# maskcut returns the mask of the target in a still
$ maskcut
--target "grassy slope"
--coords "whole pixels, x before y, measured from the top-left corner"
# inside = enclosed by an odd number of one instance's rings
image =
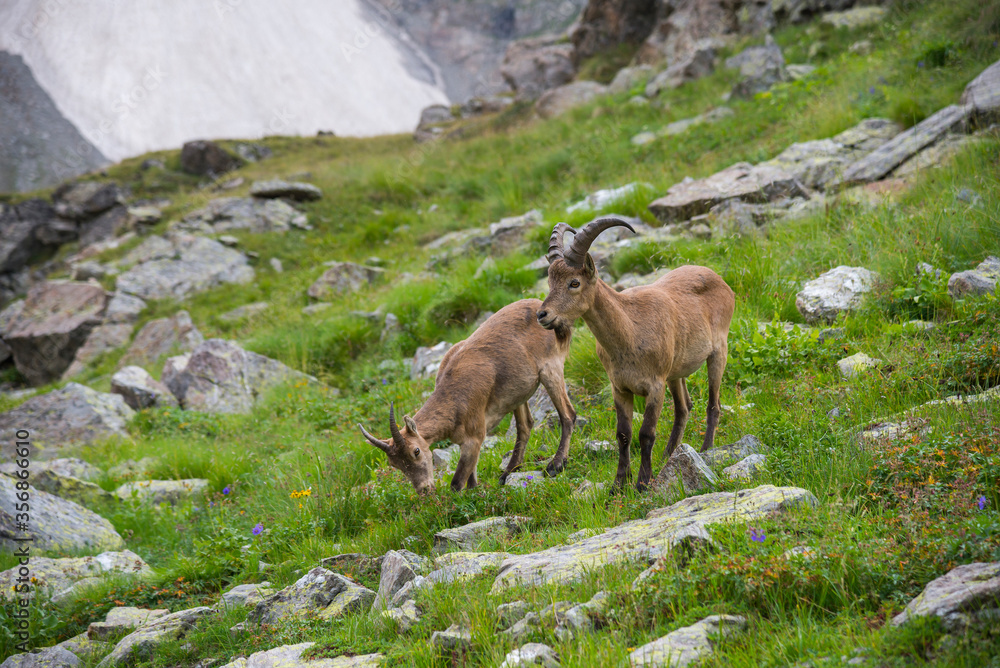
[[[134,421],[131,440],[90,448],[83,455],[101,466],[150,455],[160,457],[153,477],[207,477],[213,482],[210,499],[158,511],[132,504],[100,509],[159,574],[153,585],[118,584],[59,613],[38,607],[35,622],[39,638],[67,638],[115,602],[183,608],[210,599],[231,583],[258,581],[257,559],[273,564],[267,579],[285,586],[322,557],[355,550],[375,554],[403,546],[427,554],[434,531],[495,514],[521,513],[536,518],[531,532],[485,548],[521,552],[554,545],[579,528],[613,526],[663,503],[630,493],[589,503],[570,496],[580,480],[609,481],[616,457],[583,452],[583,440],[614,435],[610,396],[587,330],[577,330],[567,373],[579,411],[593,420],[575,439],[569,466],[559,478],[528,489],[498,489],[495,479],[504,444],[480,460],[481,488],[454,496],[446,487],[423,500],[353,430],[359,420],[381,433],[389,400],[412,412],[432,382],[411,382],[403,365],[379,367],[381,360],[401,360],[418,346],[465,337],[476,314],[530,293],[534,279],[517,268],[544,250],[547,233],[538,232],[534,256],[498,258],[498,268],[471,279],[481,258],[466,258],[443,270],[441,281],[401,284],[393,276],[421,270],[429,255],[420,245],[450,230],[479,226],[535,207],[557,222],[565,205],[597,188],[647,180],[659,193],[685,176],[702,177],[739,160],[764,160],[794,141],[825,137],[878,114],[910,122],[956,100],[967,81],[997,57],[998,13],[967,1],[899,8],[874,31],[824,32],[817,25],[778,32],[788,62],[804,62],[814,41],[825,42],[816,75],[751,102],[731,102],[737,117],[637,148],[630,136],[712,108],[735,79],[726,71],[667,94],[662,108],[627,105],[628,95],[605,100],[542,124],[521,108],[470,127],[467,138],[416,147],[408,137],[271,139],[275,158],[240,170],[245,180],[308,171],[327,196],[307,209],[315,231],[281,236],[238,234],[243,248],[260,253],[254,284],[221,288],[179,304],[155,303],[145,320],[186,308],[205,335],[233,338],[342,388],[341,399],[310,388],[282,388],[248,416],[207,416],[167,410],[146,412]],[[174,645],[152,659],[164,666],[235,656],[299,640],[319,640],[330,654],[382,650],[406,665],[497,665],[513,644],[495,632],[496,604],[523,597],[540,607],[557,600],[583,601],[600,588],[616,591],[616,613],[603,630],[565,643],[543,632],[569,666],[622,665],[628,650],[714,612],[749,614],[751,630],[721,648],[717,665],[782,665],[866,647],[891,663],[924,660],[930,648],[942,664],[975,666],[1000,652],[998,637],[977,636],[955,647],[934,647],[941,632],[932,625],[900,633],[884,623],[928,581],[960,562],[1000,559],[1000,458],[995,404],[964,411],[923,409],[934,430],[894,448],[859,448],[851,434],[858,426],[947,394],[996,384],[999,305],[993,298],[954,306],[939,282],[911,279],[916,262],[929,261],[947,272],[969,268],[996,248],[1000,221],[1000,147],[994,138],[926,177],[895,205],[872,208],[838,203],[816,218],[773,226],[767,238],[638,246],[615,259],[614,272],[691,262],[717,269],[739,295],[722,403],[754,407],[723,416],[720,443],[755,433],[771,448],[767,470],[754,482],[807,487],[823,501],[819,509],[762,522],[766,543],[749,542],[745,525],[715,529],[720,551],[665,570],[637,593],[626,587],[641,566],[617,566],[579,583],[489,596],[490,578],[421,595],[424,621],[405,637],[356,615],[328,624],[293,624],[233,640],[226,630],[246,613],[235,612],[194,635],[192,649]],[[757,320],[799,320],[793,298],[801,283],[838,263],[878,270],[884,280],[865,311],[843,320],[846,338],[822,344],[805,335],[754,336]],[[329,259],[365,259],[374,253],[388,262],[390,281],[339,301],[324,313],[304,317],[305,290]],[[172,197],[171,220],[217,196],[173,172],[139,172],[137,158],[108,170],[143,195]],[[436,657],[425,642],[432,632],[463,620],[473,625],[474,650],[465,657]],[[852,381],[840,380],[834,361],[859,350],[887,361],[881,372]],[[403,333],[379,343],[379,329],[349,314],[383,304],[401,318]],[[685,440],[696,443],[704,424],[704,371],[689,381],[696,407]],[[223,323],[217,314],[260,299],[272,309],[244,323]],[[558,436],[540,428],[529,446],[529,461],[544,463]],[[105,390],[118,356],[110,356],[83,380]],[[899,324],[917,316],[935,319],[939,328],[919,337]],[[781,558],[784,550],[810,544],[822,556],[810,562]],[[848,44],[871,38],[875,52],[865,59],[848,53]],[[615,209],[650,218],[639,198]],[[979,194],[977,205],[958,197],[963,188]],[[266,261],[280,258],[286,271],[276,275]],[[377,574],[356,573],[368,586],[377,586]],[[249,530],[260,521],[268,532],[252,539]],[[983,494],[989,506],[980,513],[974,501]],[[161,155],[175,168],[177,152]]]

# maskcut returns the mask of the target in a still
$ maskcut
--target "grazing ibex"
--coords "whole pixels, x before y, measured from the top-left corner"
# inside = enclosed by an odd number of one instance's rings
[[[734,293],[719,275],[704,266],[681,266],[649,285],[630,288],[618,293],[599,278],[589,248],[599,234],[610,227],[622,226],[635,231],[624,218],[612,216],[594,220],[577,232],[564,223],[557,224],[550,239],[548,279],[550,291],[536,317],[542,327],[565,332],[581,316],[597,340],[596,352],[611,381],[616,411],[619,458],[615,486],[620,489],[631,475],[629,451],[632,434],[633,396],[646,397],[645,415],[639,434],[641,461],[636,485],[639,490],[646,489],[652,474],[651,455],[655,439],[655,428],[663,406],[665,391],[669,387],[674,403],[674,423],[664,454],[669,458],[682,437],[692,404],[685,379],[707,362],[709,384],[707,422],[702,452],[712,446],[720,414],[720,388],[727,357],[727,337],[735,305]],[[576,233],[568,249],[564,249],[564,235],[567,231]]]
[[[476,470],[482,443],[488,433],[509,413],[513,413],[516,424],[516,441],[511,461],[499,480],[504,483],[508,475],[522,464],[533,422],[527,402],[541,384],[545,387],[560,417],[561,438],[558,450],[546,469],[551,476],[564,469],[576,415],[566,392],[563,369],[571,338],[571,330],[546,331],[536,321],[536,313],[543,303],[536,299],[526,299],[507,305],[492,316],[467,339],[454,345],[444,357],[438,371],[434,391],[414,417],[404,416],[404,428],[400,430],[395,422],[394,408],[390,405],[389,420],[391,439],[383,441],[370,434],[362,425],[358,425],[367,441],[387,454],[390,464],[404,473],[420,494],[434,488],[434,467],[429,445],[446,438],[460,446],[461,456],[450,486],[455,491],[477,486]]]

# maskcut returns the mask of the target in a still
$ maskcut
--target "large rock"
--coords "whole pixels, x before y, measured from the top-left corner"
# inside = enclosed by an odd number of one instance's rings
[[[773,165],[789,173],[809,188],[822,189],[837,181],[846,167],[895,137],[901,130],[900,126],[887,119],[874,118],[863,120],[857,125],[831,138],[792,144],[776,157],[762,164]]]
[[[77,351],[101,322],[108,301],[106,292],[98,285],[65,281],[47,281],[31,287],[23,307],[8,326],[4,340],[11,350],[17,367],[31,385],[41,385],[58,379],[73,361]]]
[[[307,659],[302,656],[304,652],[316,643],[310,642],[293,645],[288,645],[254,653],[247,658],[239,658],[221,667],[224,668],[377,668],[382,665],[383,655],[378,653],[361,655],[346,655],[333,658]]]
[[[181,353],[191,351],[204,342],[204,337],[193,323],[188,312],[182,310],[169,317],[150,321],[139,331],[122,360],[121,364],[142,366],[154,364],[164,355]]]
[[[651,203],[648,208],[661,222],[666,223],[685,221],[705,213],[722,202],[735,199],[750,203],[761,203],[786,198],[808,198],[808,193],[800,182],[792,175],[780,168],[764,164],[754,166],[748,163],[737,163],[713,175],[700,180],[686,179],[668,189],[667,194]]]
[[[709,465],[716,466],[741,460],[751,455],[760,454],[764,447],[755,435],[745,435],[734,443],[723,445],[716,445],[700,455]]]
[[[104,316],[104,324],[132,324],[136,322],[140,314],[147,306],[143,300],[135,296],[122,293],[115,293],[108,303]]]
[[[535,106],[536,113],[543,118],[548,119],[562,115],[574,108],[585,105],[600,96],[608,93],[607,86],[591,81],[576,81],[547,91],[539,98]]]
[[[767,32],[775,25],[770,2],[761,2],[741,0],[699,0],[684,2],[656,2],[657,17],[647,25],[652,30],[635,57],[640,62],[653,63],[665,61],[669,66],[684,59],[706,40],[713,40],[721,47],[732,34],[757,34]],[[628,3],[642,7],[644,3]]]
[[[0,274],[13,272],[23,269],[33,254],[43,247],[36,233],[56,214],[45,200],[35,199],[13,206],[0,203]]]
[[[435,377],[438,369],[445,355],[452,346],[450,343],[443,341],[431,347],[419,347],[416,351],[412,363],[410,376],[412,380]]]
[[[967,86],[960,100],[961,104],[971,107],[974,111],[977,124],[984,126],[1000,118],[1000,60],[988,67]]]
[[[108,611],[104,621],[91,623],[88,627],[88,637],[93,640],[108,640],[114,637],[120,636],[123,632],[132,630],[166,616],[170,611],[166,609],[147,609],[130,606],[118,606]]]
[[[240,167],[243,161],[238,157],[230,153],[214,142],[203,140],[186,142],[182,147],[180,159],[181,169],[186,172],[201,176],[218,176]]]
[[[215,413],[248,413],[260,397],[273,387],[289,381],[318,382],[315,378],[290,368],[280,362],[243,349],[234,342],[218,339],[210,339],[197,347],[190,355],[183,368],[173,368],[170,374],[165,367],[162,380],[185,409]],[[175,357],[168,360],[169,365],[179,363],[182,358]]]
[[[251,232],[285,232],[292,226],[303,227],[307,225],[306,215],[298,211],[284,201],[254,197],[232,197],[214,199],[203,208],[186,215],[181,222],[176,224],[177,228],[196,233],[209,234],[220,234],[235,230],[245,230]]]
[[[75,503],[33,488],[29,487],[31,514],[26,527],[16,518],[20,511],[15,508],[18,504],[16,483],[12,478],[0,475],[0,546],[12,551],[23,544],[14,540],[21,537],[31,536],[33,549],[62,551],[103,549],[108,550],[119,549],[124,546],[124,541],[107,520]]]
[[[736,631],[742,630],[746,625],[745,617],[725,615],[712,615],[690,626],[678,629],[657,640],[642,646],[631,653],[629,658],[631,666],[651,666],[659,668],[681,668],[690,664],[704,660],[713,654],[712,643],[721,637],[725,637]]]
[[[275,624],[290,617],[305,619],[315,618],[329,620],[346,612],[363,612],[369,609],[375,598],[375,592],[361,586],[350,579],[321,567],[316,567],[290,586],[266,598],[256,605],[247,618],[247,623],[258,624]]]
[[[190,498],[196,498],[207,490],[209,483],[208,479],[194,478],[193,479],[171,480],[144,480],[125,483],[116,489],[115,494],[120,500],[129,500],[134,498],[140,501],[148,501],[153,504],[168,503],[172,505]]]
[[[902,626],[917,618],[932,616],[938,617],[950,631],[961,631],[971,625],[982,623],[995,624],[1000,611],[1000,562],[987,563],[973,563],[957,567],[929,583],[921,593],[908,604],[904,610],[892,620],[892,626]]]
[[[723,475],[730,480],[745,480],[750,479],[758,473],[760,468],[766,462],[766,456],[762,454],[751,454],[738,462],[723,469]]]
[[[378,592],[371,609],[376,612],[387,608],[399,590],[407,583],[417,577],[417,573],[411,561],[403,554],[394,550],[389,550],[382,559],[380,582]]]
[[[687,498],[666,508],[652,510],[645,519],[631,521],[572,544],[553,547],[539,552],[513,556],[504,561],[493,586],[495,593],[515,584],[533,585],[549,582],[564,582],[577,581],[587,573],[607,564],[625,561],[652,561],[669,552],[680,537],[688,535],[695,525],[703,526],[725,522],[752,522],[775,512],[800,504],[816,504],[818,500],[809,492],[800,488],[765,485],[732,493],[720,492]]]
[[[113,182],[84,181],[61,186],[52,194],[56,212],[62,217],[79,220],[95,216],[125,202],[126,192],[117,184]]]
[[[449,552],[438,557],[435,561],[435,570],[431,571],[426,577],[419,577],[413,581],[419,582],[420,586],[432,586],[436,584],[470,579],[477,577],[490,570],[499,568],[500,564],[511,555],[507,553],[495,552]]]
[[[93,481],[98,479],[104,474],[101,469],[78,458],[58,458],[50,460],[33,461],[30,468],[32,475],[38,474],[49,471],[59,476],[70,477],[86,481]],[[0,472],[5,474],[16,473],[19,469],[13,461],[0,464]]]
[[[144,625],[118,642],[112,651],[98,664],[98,668],[128,668],[150,660],[157,647],[165,643],[183,639],[207,617],[214,615],[216,611],[209,607],[198,607],[170,614]]]
[[[976,296],[995,293],[997,282],[1000,278],[1000,258],[989,256],[973,270],[958,272],[951,275],[948,282],[948,292],[953,299],[958,299],[968,296]]]
[[[127,549],[119,552],[105,552],[94,556],[57,559],[33,556],[30,560],[30,576],[35,579],[32,592],[46,591],[51,594],[58,594],[84,579],[97,578],[106,573],[115,573],[117,577],[140,577],[148,575],[152,572],[142,558]],[[18,566],[0,573],[0,591],[7,600],[12,600],[17,597],[13,589],[18,577]]]
[[[938,141],[951,132],[965,127],[971,113],[971,107],[960,105],[952,105],[942,109],[913,127],[899,134],[867,155],[852,163],[844,171],[840,183],[844,185],[850,185],[878,181],[887,175],[900,165],[922,150]]]
[[[255,197],[262,198],[285,198],[302,201],[310,201],[322,199],[322,191],[317,187],[309,183],[301,182],[290,182],[278,179],[263,181],[255,181],[250,189],[250,194]]]
[[[244,284],[254,280],[254,271],[248,264],[246,256],[213,240],[202,237],[178,234],[170,239],[171,249],[168,254],[139,264],[118,276],[117,281],[117,290],[145,299],[179,299],[228,283]]]
[[[694,449],[689,444],[680,444],[673,453],[651,484],[652,489],[667,494],[692,494],[718,486],[718,481],[717,477],[708,465]]]
[[[528,643],[519,648],[507,653],[500,668],[524,668],[532,666],[542,666],[546,668],[556,668],[560,665],[558,656],[552,648],[547,645],[539,643]]]
[[[616,94],[621,94],[629,92],[634,88],[648,79],[654,72],[653,68],[649,65],[639,65],[622,68],[617,73],[608,87],[609,93]]]
[[[81,659],[76,655],[68,650],[61,647],[49,647],[31,652],[13,655],[0,664],[0,668],[76,668],[82,664]]]
[[[74,383],[70,383],[61,389],[31,398],[15,408],[0,415],[0,437],[4,439],[0,447],[3,457],[13,459],[16,431],[29,428],[34,457],[45,455],[51,456],[60,448],[70,445],[83,444],[114,437],[127,437],[126,423],[134,414],[120,396],[98,392],[85,386]]]
[[[122,205],[117,205],[93,219],[81,223],[79,234],[79,246],[82,248],[111,239],[125,232],[130,224],[130,218],[127,208]]]
[[[136,411],[152,407],[175,407],[180,404],[167,387],[155,379],[142,367],[134,366],[128,366],[118,371],[112,376],[111,385],[111,392],[122,396],[127,404]]]
[[[352,293],[373,284],[384,276],[386,270],[376,267],[372,267],[351,262],[334,262],[308,289],[307,293],[310,297],[321,300],[327,300],[344,293]]]
[[[736,98],[751,98],[760,93],[768,90],[776,84],[790,79],[785,67],[784,57],[780,48],[768,34],[765,46],[751,47],[727,60],[727,67],[739,67],[741,78],[733,87],[732,96]]]
[[[857,376],[872,368],[876,368],[882,364],[882,360],[873,358],[862,352],[842,359],[837,362],[837,365],[842,377],[849,379]]]
[[[714,42],[708,40],[695,46],[693,50],[684,58],[674,63],[664,71],[656,75],[645,87],[645,96],[652,98],[659,94],[662,90],[675,89],[688,82],[696,80],[712,74],[715,68],[716,52]]]
[[[88,365],[107,353],[122,347],[128,343],[134,330],[134,323],[113,323],[111,324],[103,324],[93,329],[82,346],[77,350],[73,361],[62,375],[62,379],[67,380],[77,375],[86,369]]]
[[[861,267],[838,266],[824,273],[817,278],[806,283],[796,297],[796,307],[808,323],[833,322],[839,314],[853,311],[860,307],[865,297],[872,289],[878,277],[875,273]]]
[[[220,609],[230,609],[244,607],[254,607],[267,597],[272,595],[276,592],[271,587],[269,582],[265,581],[257,584],[248,584],[236,585],[221,595],[220,600],[215,606]]]
[[[575,74],[575,67],[573,59],[573,46],[568,43],[562,43],[558,37],[552,35],[513,42],[508,48],[500,70],[504,79],[515,92],[519,100],[536,100],[546,91],[568,83],[572,80]]]
[[[92,506],[111,499],[111,495],[95,483],[84,481],[72,476],[62,475],[50,469],[31,465],[30,470],[30,481],[33,488],[37,489],[84,506]]]
[[[491,517],[458,527],[437,532],[434,536],[434,549],[440,551],[455,548],[462,550],[474,550],[484,540],[492,536],[497,536],[505,538],[524,530],[530,522],[531,518],[515,516],[509,517]]]

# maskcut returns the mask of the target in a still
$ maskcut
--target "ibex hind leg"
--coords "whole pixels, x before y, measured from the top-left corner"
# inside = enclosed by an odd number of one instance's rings
[[[631,478],[630,459],[630,449],[632,437],[632,420],[634,408],[634,397],[632,393],[614,388],[613,391],[617,422],[616,436],[619,452],[619,460],[615,480],[611,492],[620,492]]]
[[[707,360],[707,366],[709,385],[709,394],[707,412],[706,430],[701,452],[708,450],[714,443],[714,438],[721,414],[720,396],[722,380],[727,358],[727,348],[724,343],[721,349],[715,351]]]
[[[565,467],[570,446],[572,432],[575,424],[576,414],[565,388],[565,383],[561,365],[550,373],[544,372],[540,380],[548,393],[559,416],[561,434],[559,446],[554,456],[546,468],[546,475],[554,476],[561,472]]]
[[[512,419],[514,420],[516,427],[516,439],[512,455],[507,467],[501,475],[499,481],[501,485],[505,485],[508,475],[520,468],[523,462],[527,443],[533,426],[533,422],[527,402],[515,408]]]
[[[670,435],[664,453],[664,461],[668,460],[682,440],[692,405],[692,401],[686,387],[686,383],[684,379],[669,380],[667,384],[673,399],[674,420]]]

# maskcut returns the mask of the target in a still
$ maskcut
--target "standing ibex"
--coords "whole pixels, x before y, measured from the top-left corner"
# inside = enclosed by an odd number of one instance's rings
[[[665,389],[670,389],[674,405],[674,421],[665,454],[668,459],[681,439],[693,404],[684,381],[707,361],[709,387],[706,431],[702,451],[712,446],[720,414],[720,388],[727,357],[727,337],[735,305],[734,293],[719,275],[704,266],[683,266],[673,270],[652,284],[616,292],[598,277],[589,248],[599,234],[610,227],[623,226],[635,231],[624,218],[611,216],[594,220],[577,232],[563,222],[556,225],[550,241],[548,278],[550,291],[536,317],[542,326],[557,331],[567,331],[581,316],[597,340],[596,350],[612,384],[616,412],[619,462],[614,486],[620,488],[631,475],[629,452],[632,435],[633,396],[646,397],[646,408],[639,436],[641,459],[636,488],[644,490],[652,475],[651,455],[655,439],[655,428],[663,406]],[[564,235],[568,231],[577,233],[568,250],[564,250]]]
[[[389,414],[390,441],[379,440],[358,424],[367,441],[386,453],[390,464],[404,473],[420,494],[433,489],[434,465],[428,445],[446,438],[460,445],[461,456],[450,486],[454,491],[477,486],[476,470],[483,440],[504,416],[513,412],[516,423],[516,442],[510,462],[500,479],[503,484],[509,474],[522,464],[526,445],[533,425],[527,401],[542,383],[560,417],[561,438],[558,450],[546,469],[551,476],[564,469],[576,415],[565,389],[563,366],[570,346],[571,330],[548,331],[538,325],[535,318],[542,301],[535,299],[526,299],[507,305],[492,316],[467,339],[454,345],[444,357],[438,371],[433,393],[414,417],[404,416],[404,429],[398,429],[392,405]]]

